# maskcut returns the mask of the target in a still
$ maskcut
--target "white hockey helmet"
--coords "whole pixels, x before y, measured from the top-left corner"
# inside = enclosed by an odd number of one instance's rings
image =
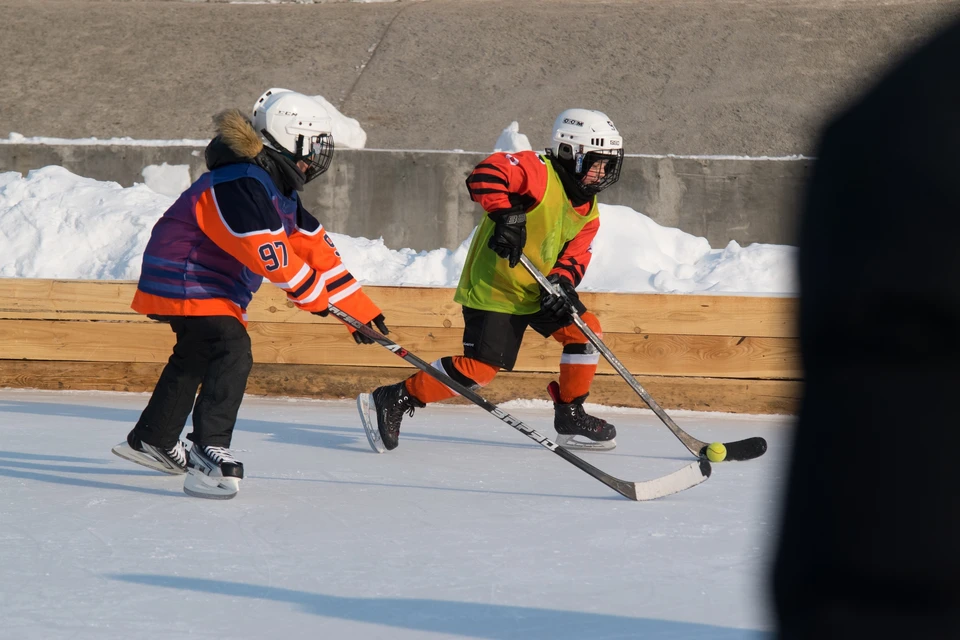
[[[584,193],[594,195],[618,181],[622,167],[623,151],[623,140],[614,123],[601,111],[576,108],[563,111],[554,122],[551,152],[577,181]],[[592,179],[585,183],[589,170],[599,161],[603,162],[604,176],[598,180]]]
[[[332,130],[332,120],[324,106],[308,96],[287,89],[271,88],[259,97],[253,108],[252,122],[258,133],[264,137],[266,145],[294,161],[304,161],[309,166],[304,172],[307,183],[325,172],[329,167],[334,149]]]

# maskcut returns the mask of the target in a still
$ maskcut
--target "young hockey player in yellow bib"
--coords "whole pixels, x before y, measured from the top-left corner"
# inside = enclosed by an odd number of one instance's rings
[[[615,426],[585,413],[583,406],[597,368],[599,354],[572,321],[571,304],[594,332],[602,336],[599,320],[582,305],[576,291],[591,260],[591,245],[600,226],[596,195],[619,180],[623,155],[622,138],[612,121],[602,112],[583,109],[567,109],[554,122],[552,145],[543,155],[530,151],[494,154],[478,164],[466,181],[471,197],[488,212],[475,232],[454,299],[464,307],[464,355],[444,357],[431,364],[468,388],[477,389],[488,384],[501,369],[512,370],[527,326],[544,336],[551,336],[563,345],[559,382],[552,382],[548,389],[554,402],[557,442],[568,448],[613,449]],[[455,395],[453,390],[422,371],[401,382],[379,388],[358,398],[358,406],[375,450],[396,448],[403,414]],[[546,293],[519,263],[523,253],[566,297]]]

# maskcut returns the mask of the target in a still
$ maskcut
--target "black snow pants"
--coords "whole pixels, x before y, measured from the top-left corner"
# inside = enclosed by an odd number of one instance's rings
[[[229,447],[237,416],[253,361],[250,338],[243,324],[233,316],[178,316],[157,318],[169,323],[177,337],[173,352],[158,381],[148,404],[135,427],[136,434],[143,442],[168,449],[176,444],[185,425],[187,417],[193,410],[193,431],[186,437],[198,445]]]

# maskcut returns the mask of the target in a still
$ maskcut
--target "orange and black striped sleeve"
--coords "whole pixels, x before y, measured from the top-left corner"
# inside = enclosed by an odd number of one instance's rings
[[[477,165],[466,180],[466,185],[472,199],[481,205],[488,214],[494,215],[508,211],[529,211],[541,201],[545,193],[547,181],[547,171],[543,159],[533,151],[523,151],[513,153],[499,152],[493,154]]]
[[[592,257],[592,244],[598,232],[600,226],[598,217],[586,224],[575,237],[563,247],[549,275],[558,274],[570,280],[575,287],[580,285]]]
[[[322,275],[329,303],[336,306],[364,324],[381,314],[381,310],[370,299],[363,290],[360,284],[343,263],[340,254],[332,240],[318,220],[298,204],[297,229],[290,236],[295,251],[309,264]],[[348,326],[351,333],[355,330]]]

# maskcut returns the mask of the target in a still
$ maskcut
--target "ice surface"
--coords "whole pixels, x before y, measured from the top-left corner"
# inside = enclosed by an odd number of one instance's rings
[[[766,436],[771,450],[756,462],[716,464],[711,480],[686,492],[651,503],[632,503],[473,405],[434,405],[405,420],[399,449],[380,456],[369,450],[352,401],[246,398],[232,445],[248,471],[236,500],[221,502],[185,497],[181,478],[161,475],[112,456],[110,447],[124,438],[147,401],[144,394],[0,390],[0,638],[95,638],[102,640],[154,637],[393,639],[429,638],[728,639],[768,637],[771,626],[765,598],[767,567],[776,529],[790,418],[670,412],[680,425],[701,439],[727,441],[757,435]],[[680,467],[689,459],[685,450],[649,411],[588,407],[619,426],[615,452],[582,454],[593,464],[626,480],[645,480]],[[510,412],[553,438],[552,415],[545,401],[506,404]]]

